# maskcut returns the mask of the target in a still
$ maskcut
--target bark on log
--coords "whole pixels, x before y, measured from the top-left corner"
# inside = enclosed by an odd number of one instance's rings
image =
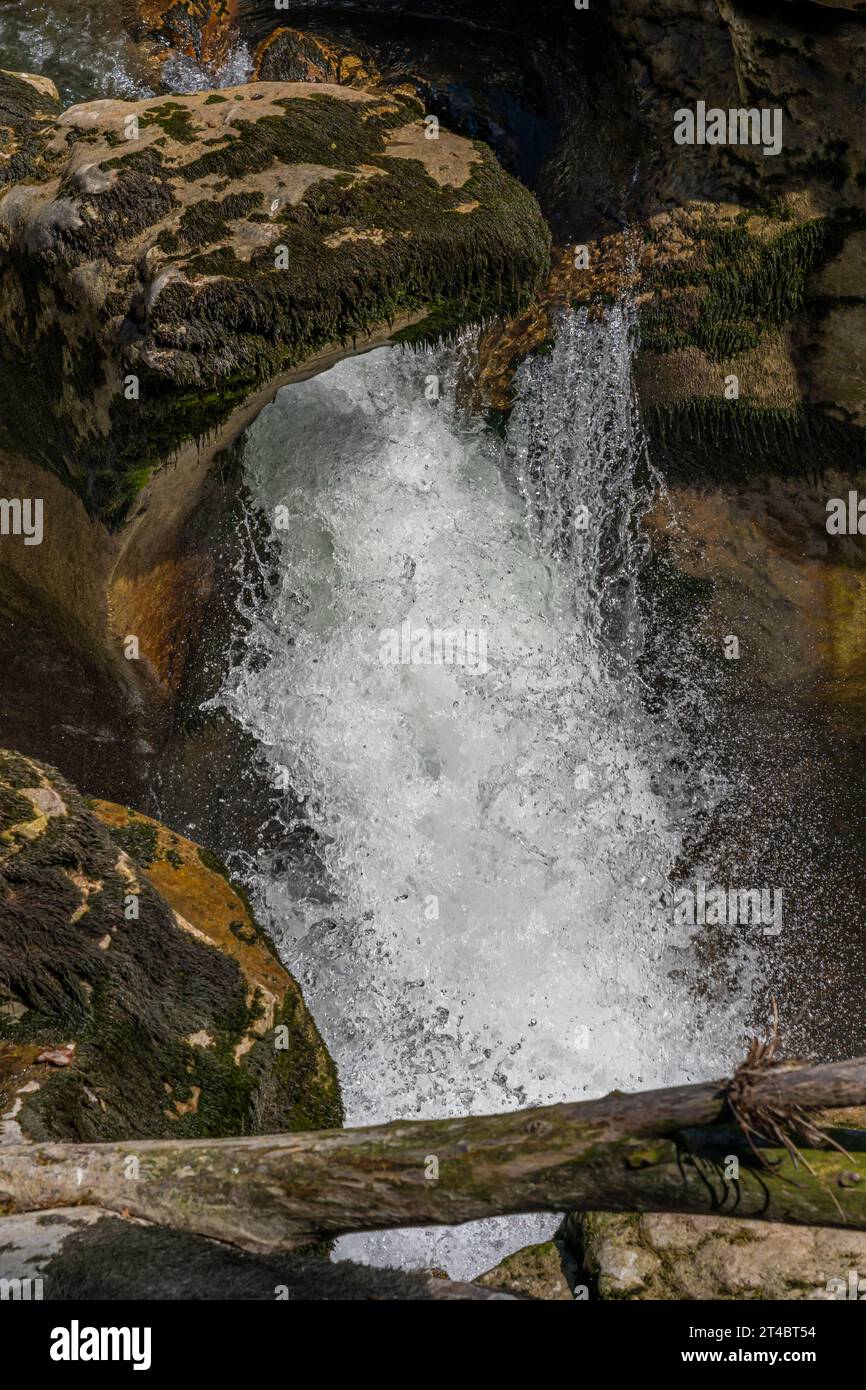
[[[723,1081],[489,1116],[393,1123],[369,1128],[210,1141],[151,1141],[96,1145],[18,1144],[0,1147],[0,1213],[84,1204],[224,1240],[253,1251],[287,1250],[343,1233],[463,1222],[484,1217],[547,1210],[642,1210],[716,1213],[805,1224],[866,1229],[866,1133],[846,1133],[847,1156],[831,1148],[803,1152],[813,1174],[782,1150],[768,1150],[762,1166],[739,1131],[730,1129]],[[866,1058],[820,1066],[770,1069],[755,1083],[752,1100],[763,1105],[832,1108],[866,1104]],[[738,1180],[724,1178],[727,1157],[739,1160]]]

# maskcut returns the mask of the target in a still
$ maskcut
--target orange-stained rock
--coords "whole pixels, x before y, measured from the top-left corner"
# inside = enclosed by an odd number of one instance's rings
[[[0,748],[0,1142],[222,1136],[335,1127],[342,1119],[336,1072],[295,982],[284,967],[216,858],[153,820],[109,803],[87,801],[53,767]]]
[[[549,277],[530,307],[521,315],[496,324],[482,335],[479,346],[479,368],[475,383],[478,404],[505,411],[511,406],[513,373],[524,358],[553,337],[556,313],[570,306],[596,303],[600,305],[638,283],[641,240],[638,234],[616,233],[602,238],[585,248],[575,245],[554,247]],[[581,251],[588,251],[588,264],[583,266]]]
[[[252,1029],[259,1036],[273,1024],[274,1008],[282,1009],[288,994],[301,998],[297,984],[280,963],[267,937],[255,922],[248,903],[230,883],[218,861],[194,843],[178,835],[150,817],[106,801],[94,800],[91,804],[98,818],[111,828],[137,836],[148,843],[147,862],[140,861],[145,876],[169,904],[183,928],[202,937],[236,960],[248,983],[251,998],[258,989],[266,1007]]]
[[[139,16],[146,29],[166,41],[173,50],[180,52],[206,65],[217,68],[226,60],[237,37],[238,0],[139,0]]]
[[[279,27],[258,46],[254,55],[254,75],[256,79],[293,81],[324,82],[367,88],[375,83],[378,74],[372,61],[321,37],[288,27]]]

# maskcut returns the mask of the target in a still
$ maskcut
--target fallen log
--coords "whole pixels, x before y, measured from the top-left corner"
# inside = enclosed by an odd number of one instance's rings
[[[226,1241],[252,1251],[288,1250],[345,1233],[464,1222],[486,1217],[537,1211],[616,1210],[716,1213],[766,1220],[866,1229],[866,1132],[843,1131],[843,1150],[810,1126],[808,1145],[796,1153],[779,1145],[756,1148],[756,1136],[732,1125],[729,1097],[735,1082],[713,1082],[488,1116],[397,1122],[374,1127],[224,1140],[144,1141],[92,1145],[19,1143],[0,1147],[0,1213],[86,1205]],[[866,1058],[815,1066],[774,1065],[749,1076],[749,1114],[787,1115],[866,1104]]]

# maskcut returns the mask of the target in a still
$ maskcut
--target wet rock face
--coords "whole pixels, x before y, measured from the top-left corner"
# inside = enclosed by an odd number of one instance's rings
[[[863,318],[863,239],[866,234],[866,63],[866,17],[810,4],[768,6],[713,0],[615,0],[610,19],[629,69],[642,135],[626,215],[636,234],[589,231],[583,262],[571,263],[581,246],[557,249],[552,278],[523,318],[491,333],[484,345],[481,385],[486,399],[498,409],[506,409],[509,368],[551,333],[552,311],[562,304],[598,302],[628,286],[641,306],[640,396],[661,466],[688,477],[718,476],[720,460],[731,470],[801,476],[814,466],[816,449],[853,468],[860,462],[866,418],[866,333]],[[749,142],[676,142],[677,114],[698,106],[779,114],[780,148],[774,155]],[[628,100],[606,122],[621,141],[629,135]],[[581,165],[572,148],[569,167]]]
[[[547,262],[549,235],[531,194],[503,172],[487,149],[443,131],[430,140],[419,102],[407,95],[370,93],[334,85],[260,82],[254,86],[156,101],[86,103],[40,128],[26,183],[11,185],[0,198],[0,358],[2,362],[2,444],[62,473],[100,518],[117,524],[151,472],[186,441],[203,437],[239,411],[256,390],[303,366],[324,349],[351,350],[378,329],[408,342],[437,338],[476,318],[512,312],[527,300]],[[23,390],[21,360],[36,364]]]
[[[781,3],[769,6],[745,0],[616,0],[611,18],[631,69],[644,135],[644,152],[634,200],[646,233],[639,288],[642,293],[640,392],[663,467],[695,477],[719,470],[708,460],[714,454],[736,470],[803,476],[824,453],[838,466],[858,467],[866,418],[866,340],[862,312],[862,243],[866,221],[866,15],[852,7]],[[698,104],[725,114],[753,111],[767,124],[769,144],[749,126],[685,131],[685,143],[674,136],[680,114],[697,112]]]
[[[217,860],[158,823],[107,803],[88,803],[53,769],[12,752],[0,752],[0,1143],[19,1139],[96,1141],[127,1138],[216,1136],[333,1127],[342,1121],[336,1073],[294,981],[283,967]]]
[[[864,157],[862,144],[866,13],[813,3],[767,5],[750,0],[615,0],[610,14],[630,66],[647,139],[641,178],[646,202],[684,202],[693,197],[767,201],[780,192],[806,186],[829,208],[847,200],[862,206]],[[721,139],[675,141],[676,111],[700,101],[708,108],[764,108],[781,110],[778,150],[765,155],[763,141]]]
[[[713,626],[721,633],[750,632],[755,638],[754,679],[844,708],[844,722],[863,727],[863,645],[851,622],[863,581],[863,541],[827,538],[825,502],[859,484],[866,434],[866,328],[862,310],[866,224],[866,14],[861,7],[718,0],[615,0],[611,19],[631,69],[644,135],[644,151],[634,199],[644,238],[632,284],[641,305],[641,347],[636,376],[653,460],[676,490],[674,559],[690,575],[713,585]],[[727,138],[721,143],[676,143],[676,115],[701,103],[713,108],[779,113],[779,153],[764,154],[762,145]]]
[[[257,80],[324,82],[360,87],[370,86],[376,79],[375,65],[368,59],[324,38],[287,27],[279,27],[257,46],[254,57],[254,73]]]
[[[52,81],[34,75],[14,73],[0,69],[0,186],[26,176],[32,167],[40,145],[40,137],[46,125],[55,118],[61,108],[59,94]]]
[[[138,0],[139,30],[144,34],[158,36],[168,49],[180,52],[205,65],[219,67],[228,55],[235,37],[239,6],[239,0]]]

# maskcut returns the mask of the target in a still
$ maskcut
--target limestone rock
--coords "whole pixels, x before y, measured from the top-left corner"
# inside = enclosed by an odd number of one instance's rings
[[[54,83],[40,76],[0,70],[0,187],[29,175],[44,131],[60,110],[60,96]]]
[[[14,753],[0,751],[0,1143],[21,1139],[98,1141],[124,1138],[217,1136],[334,1127],[342,1121],[335,1070],[294,980],[283,967],[221,866],[205,851],[147,818],[106,803],[88,803],[51,768]],[[64,1066],[53,1064],[52,1055],[63,1053]]]
[[[373,94],[337,85],[259,82],[254,85],[162,100],[89,102],[72,108],[27,136],[27,180],[0,193],[0,419],[0,445],[59,472],[102,519],[118,523],[150,475],[187,441],[200,440],[243,412],[257,394],[375,340],[426,341],[450,334],[468,322],[512,313],[526,301],[547,263],[549,235],[531,193],[503,172],[486,147],[444,131],[429,141],[419,101],[405,93]]]
[[[474,1282],[482,1287],[510,1292],[545,1301],[573,1301],[573,1295],[563,1268],[563,1255],[557,1242],[552,1240],[540,1244],[523,1248],[502,1260],[500,1264],[479,1276]]]
[[[660,1214],[626,1215],[594,1213],[568,1216],[567,1227],[573,1244],[582,1251],[586,1274],[596,1280],[597,1296],[604,1300],[823,1300],[837,1297],[839,1287],[848,1285],[849,1269],[866,1270],[866,1233],[827,1228],[793,1227],[725,1218]]]
[[[632,74],[639,108],[647,136],[647,158],[642,175],[646,197],[653,205],[682,203],[694,198],[761,203],[786,188],[806,187],[816,191],[825,211],[845,203],[863,206],[863,186],[857,177],[863,166],[863,53],[866,31],[861,14],[811,3],[778,7],[741,6],[726,0],[614,0],[610,16]],[[703,99],[708,108],[775,107],[783,111],[782,153],[765,157],[759,144],[675,144],[673,139],[675,111]]]
[[[863,161],[866,25],[855,7],[808,5],[745,8],[720,0],[615,0],[611,17],[631,70],[646,143],[637,195],[646,233],[640,288],[642,294],[640,394],[665,465],[694,468],[696,438],[726,458],[750,456],[755,472],[801,475],[821,453],[853,468],[862,456],[866,403],[861,243],[866,219],[866,168]],[[700,101],[710,108],[780,111],[781,150],[766,156],[760,143],[675,144],[675,113]]]
[[[742,678],[832,709],[836,722],[846,713],[854,728],[862,728],[866,714],[866,638],[862,618],[866,578],[866,558],[860,536],[828,536],[825,523],[827,498],[846,497],[857,481],[828,467],[819,482],[796,479],[765,479],[699,483],[674,480],[646,519],[647,529],[685,577],[710,587],[704,629],[720,645],[727,633],[749,634],[740,651]]]
[[[520,357],[549,337],[553,310],[570,303],[599,304],[627,286],[640,304],[639,393],[656,456],[665,469],[693,477],[710,472],[709,455],[763,475],[803,476],[821,454],[852,470],[860,465],[866,421],[866,327],[862,310],[866,177],[863,159],[866,101],[863,78],[866,26],[862,14],[813,5],[747,9],[723,0],[618,0],[610,7],[613,26],[631,73],[644,144],[632,201],[633,232],[590,238],[582,270],[573,268],[570,247],[554,253],[554,274],[532,307],[502,329],[494,329],[482,346],[481,391],[493,407],[507,410],[509,376]],[[709,107],[770,109],[782,112],[782,151],[768,157],[755,144],[676,144],[675,114],[700,100]]]

